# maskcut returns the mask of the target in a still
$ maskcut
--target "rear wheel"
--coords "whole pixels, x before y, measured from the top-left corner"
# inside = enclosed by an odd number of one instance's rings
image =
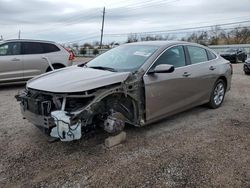
[[[220,79],[215,83],[215,85],[212,92],[209,103],[208,102],[209,107],[215,109],[221,106],[222,102],[223,103],[226,90],[226,85],[224,81]]]
[[[239,61],[239,60],[237,56],[236,55],[235,61],[236,65]]]

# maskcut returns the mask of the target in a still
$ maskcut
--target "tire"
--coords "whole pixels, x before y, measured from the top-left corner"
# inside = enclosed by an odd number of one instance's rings
[[[238,57],[235,58],[235,63],[237,64],[239,61]]]
[[[215,109],[221,106],[224,100],[225,95],[226,91],[226,86],[225,82],[221,79],[220,79],[218,80],[217,80],[215,84],[212,92],[210,98],[210,102],[209,100],[208,106],[213,109]]]
[[[242,60],[243,63],[245,63],[246,58],[244,57]]]
[[[244,71],[245,75],[250,75],[250,72],[248,72]]]
[[[58,69],[66,67],[64,65],[56,64],[57,65],[52,65],[55,70]],[[49,67],[48,67],[46,72],[49,72],[53,70]]]

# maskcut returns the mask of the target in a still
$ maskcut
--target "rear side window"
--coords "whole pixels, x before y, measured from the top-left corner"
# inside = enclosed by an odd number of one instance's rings
[[[193,46],[187,46],[187,47],[189,54],[192,65],[193,64],[204,62],[209,60],[208,59],[206,51],[204,48]]]
[[[212,52],[208,50],[207,51],[208,59],[211,60],[216,59],[217,56]]]
[[[0,56],[11,55],[19,55],[20,53],[20,43],[18,42],[9,42],[11,43],[7,43],[0,45]]]
[[[42,54],[43,52],[43,48],[41,44],[42,43],[34,42],[23,42],[22,45],[22,54]]]
[[[41,43],[43,49],[43,53],[48,53],[60,51],[60,50],[56,45],[47,43]]]

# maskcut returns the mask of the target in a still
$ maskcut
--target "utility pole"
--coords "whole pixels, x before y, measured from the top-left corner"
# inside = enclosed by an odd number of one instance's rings
[[[19,40],[21,37],[21,30],[19,30],[18,37]]]
[[[3,36],[1,35],[0,41],[4,40],[3,39]]]
[[[105,14],[105,6],[103,9],[102,23],[101,35],[100,46],[100,50],[102,48],[103,34],[104,28]]]

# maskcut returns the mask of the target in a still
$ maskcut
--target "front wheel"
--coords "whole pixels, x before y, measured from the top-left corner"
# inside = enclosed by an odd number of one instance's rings
[[[218,80],[216,81],[218,82],[216,82],[211,95],[210,100],[208,104],[210,108],[216,109],[216,108],[220,107],[223,102],[225,95],[226,89],[226,85],[224,81],[220,79]]]

